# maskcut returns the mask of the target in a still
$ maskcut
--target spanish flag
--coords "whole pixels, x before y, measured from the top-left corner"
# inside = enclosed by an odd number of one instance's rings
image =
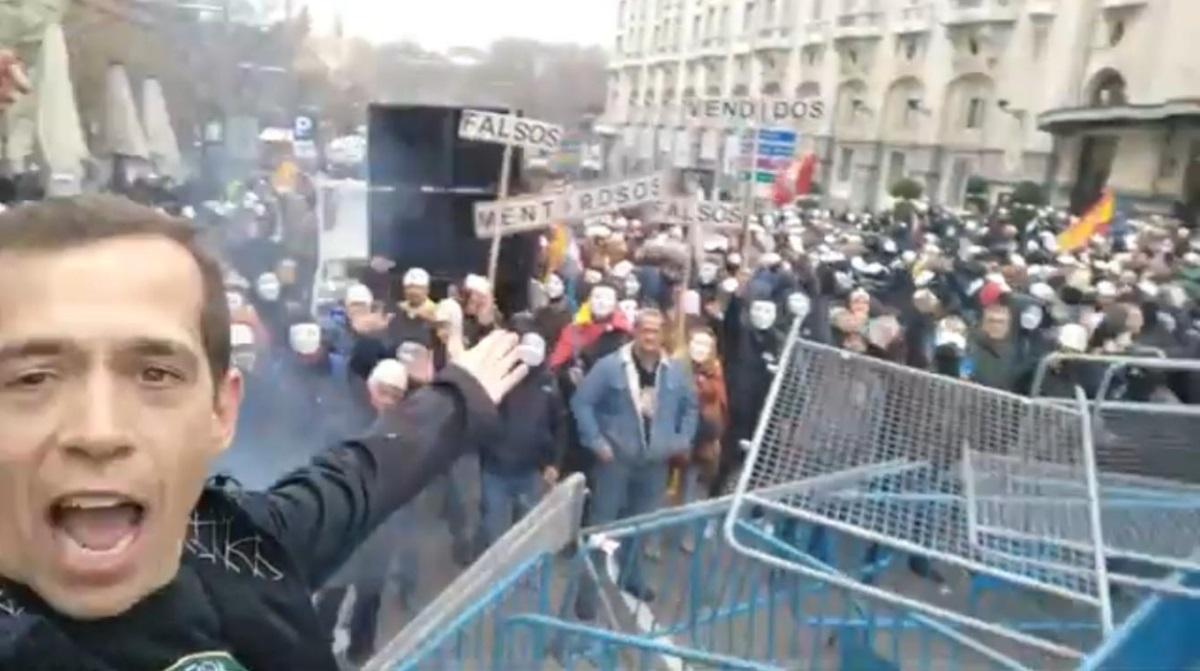
[[[547,272],[555,272],[560,270],[567,255],[571,237],[568,228],[565,223],[560,222],[553,225],[546,250]]]
[[[1115,210],[1115,197],[1111,190],[1105,189],[1098,201],[1094,204],[1074,223],[1066,230],[1059,234],[1057,241],[1059,250],[1063,252],[1071,252],[1087,245],[1090,240],[1094,235],[1104,233],[1114,218]]]

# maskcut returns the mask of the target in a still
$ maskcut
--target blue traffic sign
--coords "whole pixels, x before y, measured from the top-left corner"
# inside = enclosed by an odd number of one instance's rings
[[[788,144],[795,145],[797,138],[797,132],[785,129],[762,129],[758,131],[758,138],[760,143],[773,143]]]
[[[758,155],[769,157],[792,157],[795,152],[795,145],[760,144],[758,148]]]

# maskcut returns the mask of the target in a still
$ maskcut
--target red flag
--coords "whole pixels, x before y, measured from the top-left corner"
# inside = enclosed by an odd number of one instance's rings
[[[814,154],[808,153],[801,158],[792,161],[786,169],[778,173],[773,185],[772,196],[773,202],[778,206],[783,206],[798,197],[809,193],[811,189],[815,170],[816,159]]]

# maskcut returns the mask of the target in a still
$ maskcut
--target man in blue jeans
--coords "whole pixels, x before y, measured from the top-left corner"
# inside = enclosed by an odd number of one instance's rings
[[[536,332],[532,315],[516,315],[513,320],[514,330],[523,334],[517,350],[520,358],[532,371],[500,405],[503,432],[491,442],[480,449],[481,480],[481,509],[478,548],[481,553],[502,535],[531,508],[540,496],[544,483],[553,484],[558,478],[558,465],[566,438],[566,410],[553,378],[544,365],[546,350],[545,340]]]
[[[668,474],[668,460],[674,455],[689,452],[698,424],[698,405],[692,377],[684,362],[670,359],[663,349],[664,317],[657,309],[644,309],[636,316],[634,342],[600,360],[583,380],[571,402],[582,445],[596,454],[597,462],[592,474],[593,491],[586,524],[595,525],[656,510],[664,497]],[[642,581],[639,559],[624,544],[618,552],[621,589],[638,599],[652,602],[655,593]],[[592,619],[595,614],[596,586],[586,578],[581,584],[575,611],[582,619]]]

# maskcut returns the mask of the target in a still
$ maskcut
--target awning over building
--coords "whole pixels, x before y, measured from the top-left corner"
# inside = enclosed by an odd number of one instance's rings
[[[1040,130],[1052,133],[1060,134],[1093,127],[1114,126],[1134,126],[1159,123],[1176,120],[1190,120],[1200,124],[1200,99],[1181,99],[1159,104],[1142,105],[1134,104],[1124,104],[1058,109],[1045,112],[1038,116],[1038,126]]]

